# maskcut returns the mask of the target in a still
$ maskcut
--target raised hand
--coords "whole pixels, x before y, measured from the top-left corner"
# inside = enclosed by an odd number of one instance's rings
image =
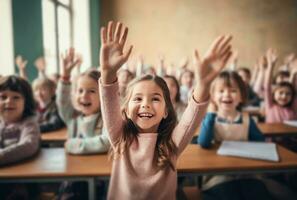
[[[25,70],[26,66],[28,62],[28,61],[24,59],[21,55],[18,55],[15,60],[15,62],[17,66],[20,71]]]
[[[79,57],[75,54],[75,50],[74,48],[70,48],[64,53],[66,54],[62,54],[62,60],[63,62],[61,75],[65,77],[70,77],[71,73],[71,72],[75,66],[77,66],[81,61]]]
[[[126,26],[124,29],[122,23],[117,23],[115,30],[114,29],[114,22],[109,22],[106,30],[106,27],[101,28],[101,38],[100,61],[100,70],[102,75],[102,79],[103,83],[113,83],[116,79],[116,73],[119,68],[127,61],[132,50],[132,46],[125,52],[123,51],[127,37],[128,33],[128,29]]]
[[[275,64],[278,58],[277,51],[275,49],[269,48],[267,51],[266,55],[268,67],[273,67]]]
[[[36,67],[39,72],[44,72],[46,67],[45,59],[42,57],[38,57],[35,61],[34,63]]]
[[[214,41],[202,59],[201,59],[197,50],[195,50],[194,55],[194,62],[196,73],[196,79],[197,83],[205,86],[210,84],[214,79],[221,71],[225,66],[227,62],[232,54],[231,50],[231,46],[230,42],[232,38],[231,36],[220,36]]]

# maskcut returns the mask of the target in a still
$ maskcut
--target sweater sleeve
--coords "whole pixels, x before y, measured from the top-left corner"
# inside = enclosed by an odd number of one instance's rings
[[[63,121],[66,123],[70,120],[71,120],[74,114],[74,109],[72,105],[71,94],[71,84],[69,83],[65,83],[61,80],[59,80],[57,87],[56,102],[59,114]]]
[[[265,138],[261,132],[258,128],[254,120],[250,117],[249,132],[248,140],[251,141],[264,141],[265,139]]]
[[[192,97],[189,102],[187,108],[186,108],[184,113],[181,118],[180,122],[178,124],[175,128],[172,135],[173,142],[174,142],[178,149],[178,156],[182,152],[191,140],[193,136],[193,135],[199,126],[205,114],[207,108],[208,102],[198,103],[195,101],[193,97]]]
[[[40,124],[40,130],[42,133],[56,130],[61,128],[65,126],[64,122],[63,121],[60,117],[58,111],[54,111],[56,112],[52,113],[49,119],[49,120],[46,121]]]
[[[86,154],[99,153],[103,153],[107,152],[110,146],[110,145],[107,132],[104,128],[101,135],[93,136],[95,137],[79,138],[71,138],[67,140],[66,145],[65,147],[67,152],[71,154]]]
[[[201,125],[200,132],[197,140],[199,145],[203,148],[209,148],[214,137],[214,126],[216,117],[216,113],[207,113]]]
[[[40,133],[38,124],[36,120],[32,118],[25,121],[23,125],[20,126],[20,130],[21,132],[19,142],[15,144],[9,146],[3,149],[0,149],[0,165],[7,164],[19,161],[28,158],[32,156],[39,150],[40,138]]]
[[[114,148],[114,145],[120,138],[122,134],[123,130],[123,122],[122,115],[120,107],[120,99],[118,82],[116,82],[112,84],[105,85],[101,84],[101,79],[99,79],[100,100],[101,106],[103,123],[107,130],[111,144]]]

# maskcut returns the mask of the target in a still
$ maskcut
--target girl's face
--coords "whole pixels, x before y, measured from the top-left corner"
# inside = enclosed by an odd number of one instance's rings
[[[21,93],[12,91],[10,90],[5,90],[0,92],[0,113],[1,117],[5,123],[11,123],[19,121],[22,118],[24,109],[25,101],[25,100]]]
[[[286,87],[280,87],[276,89],[274,93],[274,99],[277,104],[281,106],[285,106],[291,101],[292,97],[292,90],[291,92],[290,88]]]
[[[175,100],[177,94],[177,90],[178,90],[174,81],[170,78],[164,78],[165,81],[169,89],[171,100],[174,104]]]
[[[90,115],[97,113],[100,109],[99,90],[98,83],[93,79],[87,76],[82,76],[78,78],[76,91],[75,92],[75,100],[77,105],[77,109],[85,115],[87,116]]]
[[[185,72],[182,74],[181,81],[181,85],[186,85],[184,86],[192,87],[193,82],[193,78],[190,72]]]
[[[160,123],[162,119],[167,117],[166,105],[162,90],[154,81],[150,80],[146,80],[135,84],[130,97],[126,110],[127,115],[134,123],[138,127],[139,132],[144,133],[156,133]]]
[[[219,81],[215,84],[213,94],[213,100],[218,109],[218,110],[227,111],[233,112],[236,111],[237,106],[242,102],[242,99],[240,90],[237,84],[233,82],[230,87],[223,83],[223,81]]]
[[[44,85],[42,86],[38,86],[34,91],[34,96],[37,102],[41,105],[47,105],[52,99],[54,95],[54,91],[48,87]]]

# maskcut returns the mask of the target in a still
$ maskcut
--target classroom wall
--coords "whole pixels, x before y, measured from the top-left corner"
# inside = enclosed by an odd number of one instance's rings
[[[13,0],[12,2],[13,24],[14,51],[14,58],[18,55],[23,55],[28,61],[26,69],[27,75],[30,81],[37,77],[37,71],[34,66],[34,62],[38,57],[43,56],[43,50],[42,23],[42,19],[41,0],[29,0],[25,1]]]
[[[140,53],[144,54],[147,62],[156,63],[157,56],[161,53],[165,55],[168,65],[171,61],[178,63],[181,58],[192,55],[192,51],[196,47],[204,53],[211,41],[218,35],[229,33],[234,36],[233,44],[235,49],[239,50],[239,63],[250,66],[254,64],[255,60],[269,47],[273,47],[277,48],[282,56],[293,51],[297,53],[297,2],[294,0],[216,0],[209,1],[203,0],[152,0],[148,1],[144,0],[101,0],[101,14],[102,24],[106,24],[107,20],[119,20],[125,23],[129,28],[129,34],[128,45],[133,42],[134,48],[133,57],[135,58]]]

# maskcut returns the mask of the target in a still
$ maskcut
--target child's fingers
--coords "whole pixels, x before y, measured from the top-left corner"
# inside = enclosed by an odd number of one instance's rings
[[[230,52],[232,47],[230,46],[232,45],[228,45],[225,49],[224,51],[220,52],[219,56],[220,58],[227,54],[229,53],[227,52]]]
[[[119,42],[121,34],[122,24],[123,23],[118,22],[116,27],[115,34],[115,42]]]
[[[132,51],[133,47],[133,46],[132,44],[126,52],[125,52],[123,56],[125,61],[127,61]]]
[[[121,37],[119,42],[121,47],[123,48],[125,44],[127,37],[128,33],[128,29],[129,28],[125,27],[123,35]]]
[[[107,34],[107,38],[109,42],[113,41],[113,23],[114,25],[113,21],[110,21],[108,24]]]
[[[224,55],[222,59],[223,63],[220,69],[220,70],[224,68],[226,65],[226,64],[232,55],[232,51],[230,51]]]
[[[220,44],[225,37],[224,35],[222,36],[220,36],[215,39],[209,48],[209,51],[212,52],[217,52],[217,50]]]
[[[225,36],[223,40],[222,40],[220,45],[218,49],[218,52],[224,52],[226,49],[230,44],[229,44],[232,39],[232,37],[230,34],[229,36]]]
[[[105,27],[101,27],[101,31],[100,29],[101,35],[100,34],[101,39],[101,43],[104,44],[107,42],[107,35],[106,28]]]

